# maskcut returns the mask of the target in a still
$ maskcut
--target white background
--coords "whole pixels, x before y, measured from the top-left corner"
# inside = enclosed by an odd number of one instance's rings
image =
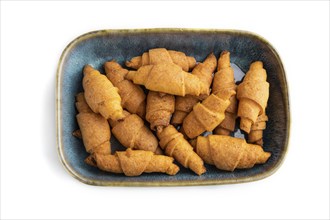
[[[12,2],[6,1],[1,3],[1,218],[45,219],[74,218],[82,219],[115,218],[251,218],[308,218],[329,218],[329,2],[260,2],[187,2],[72,2]],[[292,122],[289,149],[285,162],[275,174],[263,180],[244,184],[195,187],[166,187],[142,188],[98,187],[86,185],[71,177],[60,164],[56,150],[55,121],[55,76],[57,63],[62,51],[69,42],[83,33],[98,29],[149,28],[154,27],[220,28],[248,30],[259,34],[272,43],[279,53],[285,65],[289,87]]]

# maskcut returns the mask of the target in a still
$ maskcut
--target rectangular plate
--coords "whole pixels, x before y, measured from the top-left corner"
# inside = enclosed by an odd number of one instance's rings
[[[262,179],[274,173],[282,163],[287,151],[288,143],[290,119],[288,92],[284,68],[279,56],[273,47],[264,39],[254,34],[245,31],[229,30],[167,29],[140,29],[136,30],[104,30],[87,33],[73,40],[65,49],[58,64],[57,77],[56,107],[58,151],[62,164],[72,176],[85,183],[95,185],[120,186],[161,186],[222,184],[246,182]],[[115,59],[123,65],[125,61],[141,54],[149,49],[162,47],[183,52],[190,56],[195,57],[197,61],[203,61],[206,56],[213,51],[218,58],[221,51],[226,50],[231,51],[231,61],[244,72],[248,70],[251,62],[258,60],[263,62],[268,75],[267,80],[270,84],[270,95],[266,111],[269,118],[264,135],[264,150],[272,153],[271,157],[264,165],[257,165],[250,169],[229,172],[218,170],[214,166],[206,165],[207,171],[204,175],[198,176],[191,171],[182,167],[179,173],[175,177],[157,173],[149,174],[143,174],[137,177],[127,177],[122,175],[107,173],[84,163],[84,159],[88,156],[83,145],[82,141],[72,136],[72,132],[78,128],[76,120],[75,95],[82,91],[82,70],[85,64],[90,64],[104,73],[103,66],[104,62]],[[112,135],[111,141],[113,149],[124,149]],[[239,130],[235,130],[235,136],[240,134]]]

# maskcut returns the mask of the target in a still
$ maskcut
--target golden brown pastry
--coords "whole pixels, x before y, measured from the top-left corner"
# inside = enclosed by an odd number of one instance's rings
[[[197,76],[188,73],[183,71],[181,67],[175,64],[167,63],[161,63],[159,64],[142,66],[136,71],[130,71],[126,76],[127,79],[132,80],[135,84],[144,85],[148,89],[152,91],[156,91],[180,96],[191,95],[199,96],[202,92],[202,83]]]
[[[204,100],[210,93],[210,86],[212,82],[212,75],[216,67],[217,63],[216,57],[215,57],[213,53],[211,53],[205,60],[203,63],[200,63],[193,69],[192,74],[197,76],[200,80],[202,83],[202,89],[201,96],[197,97],[189,95],[183,97],[179,96],[178,95],[175,99],[175,111],[172,118],[171,123],[174,125],[178,125],[182,124],[183,120],[192,110],[193,106],[201,100]]]
[[[115,61],[105,62],[104,66],[107,78],[118,88],[122,106],[128,111],[133,114],[136,114],[143,118],[145,117],[146,104],[145,102],[146,96],[144,92],[140,86],[134,84],[130,81],[124,78],[129,71],[123,68]]]
[[[192,74],[198,77],[202,83],[202,89],[201,94],[205,95],[202,97],[198,97],[202,100],[206,98],[210,93],[210,87],[212,82],[213,76],[212,76],[215,70],[217,65],[217,61],[216,58],[213,53],[212,53],[208,55],[204,61],[205,62],[200,63],[193,69]]]
[[[147,173],[158,172],[165,173],[169,175],[175,175],[179,171],[179,167],[173,163],[174,159],[170,157],[162,155],[156,155],[150,151],[136,150],[131,150],[130,148],[125,151],[116,151],[115,155],[111,155],[93,154],[93,159],[97,167],[102,170],[107,172],[116,173],[123,173],[127,176],[138,176],[143,173]]]
[[[110,128],[108,123],[106,119],[99,114],[94,113],[89,107],[86,102],[83,93],[76,94],[76,107],[79,113],[76,116],[85,148],[88,153],[93,154],[91,153],[109,154],[111,153],[110,136],[111,138]]]
[[[158,140],[148,128],[144,125],[144,121],[136,114],[131,114],[124,110],[124,116],[123,120],[117,121],[109,120],[112,129],[112,133],[118,140],[121,144],[127,148],[143,150],[154,152],[160,152],[157,150],[158,144]]]
[[[220,56],[218,63],[218,72],[214,76],[212,91],[213,93],[217,93],[227,91],[234,91],[236,94],[236,89],[237,87],[235,83],[234,75],[234,71],[230,65],[230,52],[226,51],[223,51]],[[236,95],[234,94],[229,98],[230,104],[225,112],[225,117],[223,121],[217,126],[213,132],[215,134],[230,135],[230,132],[233,132],[235,128],[235,123],[237,115],[237,102]]]
[[[123,110],[121,104],[121,99],[118,93],[118,88],[114,87],[111,82],[107,78],[107,77],[91,67],[90,65],[86,65],[84,68],[83,86],[85,93],[84,93],[86,101],[91,109],[96,113],[99,113],[106,119],[118,120],[123,118]]]
[[[267,79],[267,75],[266,71],[263,67],[263,62],[259,61],[251,63],[250,68],[245,77],[243,81],[237,88],[237,99],[239,100],[238,111],[238,117],[240,117],[240,128],[246,132],[250,134],[250,130],[253,123],[255,123],[259,115],[262,115],[265,111],[265,110],[269,96],[269,83],[265,80]]]
[[[181,96],[176,96],[175,99],[175,111],[171,120],[171,124],[175,126],[181,125],[182,124],[184,119],[192,110],[195,104],[197,104],[200,100],[195,96],[189,95],[187,95],[183,97]]]
[[[266,129],[266,121],[268,121],[268,118],[266,114],[263,114],[258,117],[256,122],[251,126],[251,130],[249,134],[248,135],[248,142],[251,143],[256,144],[262,146],[263,146],[263,130]]]
[[[186,139],[184,139],[183,135],[179,132],[171,125],[167,126],[161,131],[157,131],[157,135],[160,141],[159,143],[161,147],[165,152],[166,155],[174,157],[179,163],[185,167],[190,169],[200,176],[202,174],[207,171],[203,164],[203,160],[194,152],[192,147]]]
[[[168,126],[173,112],[174,112],[175,102],[175,97],[172,95],[166,94],[163,96],[159,96],[161,95],[157,92],[149,91],[147,98],[147,102],[146,119],[150,124],[150,128],[153,130],[160,130],[164,127]]]
[[[243,139],[220,135],[209,135],[206,137],[200,136],[197,138],[196,151],[199,156],[207,163],[215,166],[219,169],[229,171],[233,171],[237,168],[238,169],[250,168],[257,164],[262,164],[266,162],[271,155],[269,152],[264,152],[261,146],[257,145],[249,144]]]
[[[230,103],[229,98],[236,92],[232,91],[221,92],[216,94],[212,94],[202,102],[198,103],[194,106],[192,111],[187,115],[183,122],[183,130],[186,135],[191,139],[196,137],[206,131],[211,131],[222,122],[225,117],[225,111]]]
[[[153,64],[151,65],[162,63],[172,63],[176,64],[182,68],[186,72],[193,68],[195,66],[196,62],[195,58],[188,56],[187,56],[182,52],[170,50],[168,50],[164,48],[156,48],[154,49],[150,49],[149,52],[145,52],[142,56],[138,56],[133,58],[129,61],[126,62],[126,66],[134,69],[138,69],[142,66],[148,65]]]

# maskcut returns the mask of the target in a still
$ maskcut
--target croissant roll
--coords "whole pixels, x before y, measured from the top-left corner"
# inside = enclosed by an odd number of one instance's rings
[[[92,159],[95,161],[95,165],[100,169],[107,172],[116,173],[123,173],[127,176],[139,176],[143,173],[151,173],[156,172],[165,173],[169,175],[175,175],[179,171],[179,167],[173,163],[174,159],[170,157],[162,155],[156,155],[150,151],[136,150],[126,149],[128,150],[122,152],[118,151],[114,155],[110,155],[94,154]]]
[[[204,100],[210,93],[210,86],[212,82],[212,75],[216,67],[217,63],[217,61],[213,53],[211,53],[205,60],[203,63],[200,63],[193,69],[192,74],[197,76],[200,80],[202,83],[202,95],[198,97],[188,95],[184,97],[179,97],[181,96],[176,97],[175,104],[175,111],[172,118],[172,123],[173,125],[177,125],[182,124],[183,120],[187,115],[190,111],[191,112],[194,105],[200,101],[198,100]]]
[[[175,103],[175,98],[173,95],[165,94],[162,96],[157,92],[149,91],[147,98],[146,119],[150,124],[150,128],[153,130],[158,130],[169,125],[171,117],[174,111]]]
[[[125,117],[121,121],[117,121],[109,120],[109,122],[112,128],[112,133],[118,140],[121,144],[127,148],[143,150],[154,152],[159,152],[158,148],[158,140],[148,128],[144,125],[144,121],[136,114],[131,114],[125,110],[124,112]]]
[[[181,67],[175,64],[167,63],[160,63],[162,64],[148,65],[140,67],[137,71],[130,71],[126,76],[127,79],[132,80],[135,84],[144,85],[148,89],[152,91],[156,91],[180,96],[191,95],[199,96],[202,91],[202,84],[198,77],[183,71]]]
[[[145,93],[140,86],[134,84],[130,81],[124,78],[129,71],[123,68],[115,61],[105,62],[104,66],[107,78],[118,88],[122,106],[128,111],[133,114],[136,114],[143,118],[145,117],[146,105],[145,101],[146,97]]]
[[[240,117],[240,128],[246,132],[250,133],[251,126],[255,123],[259,115],[262,115],[265,111],[265,110],[269,96],[269,83],[265,80],[267,79],[267,75],[266,71],[263,67],[263,62],[259,61],[251,63],[250,68],[245,77],[243,81],[237,88],[237,99],[239,100],[238,111],[238,117]]]
[[[83,86],[85,93],[84,93],[86,101],[89,106],[95,113],[99,113],[106,119],[118,120],[123,118],[123,110],[121,104],[121,98],[118,92],[118,88],[113,86],[113,85],[107,78],[107,77],[91,67],[90,65],[86,65],[83,71],[84,75],[83,80]]]
[[[164,48],[157,48],[153,49],[150,49],[149,52],[145,52],[142,56],[138,56],[133,58],[129,61],[126,62],[126,66],[134,69],[138,69],[142,66],[153,64],[166,63],[172,63],[176,64],[182,68],[183,70],[187,72],[195,66],[196,62],[195,58],[191,57],[192,56],[187,56],[182,52],[171,50],[167,50]]]
[[[179,163],[185,167],[190,169],[200,176],[202,174],[207,171],[203,164],[203,160],[194,152],[192,147],[189,143],[183,136],[180,132],[179,132],[171,125],[168,126],[161,131],[156,132],[160,141],[159,143],[161,147],[165,152],[166,155],[174,157]]]
[[[215,93],[227,91],[232,91],[236,92],[237,87],[235,83],[234,75],[234,71],[230,65],[230,52],[226,51],[223,51],[220,56],[218,63],[218,72],[215,73],[213,81],[212,92]],[[235,128],[235,123],[237,115],[237,99],[234,93],[230,98],[230,104],[226,110],[224,119],[219,126],[217,126],[213,132],[215,134],[229,135]]]
[[[195,96],[187,95],[183,97],[179,96],[176,96],[175,99],[175,111],[171,120],[171,124],[172,124],[175,126],[181,125],[184,119],[192,110],[194,105],[198,103],[199,101],[199,99]]]
[[[261,146],[257,145],[251,144],[246,143],[245,139],[236,138],[228,136],[218,135],[209,135],[206,137],[200,136],[197,138],[196,151],[199,156],[207,163],[215,166],[219,169],[229,171],[233,171],[236,169],[244,169],[253,167],[256,164],[262,164],[266,162],[271,155],[269,152],[264,152]]]
[[[213,76],[213,72],[215,71],[217,64],[217,62],[216,58],[213,53],[212,53],[207,56],[207,58],[203,61],[205,62],[200,63],[193,69],[192,74],[198,77],[202,83],[202,90],[201,94],[205,95],[203,96],[205,97],[200,97],[200,99],[205,99],[210,93],[210,86],[212,82]]]
[[[76,116],[78,124],[80,129],[81,135],[85,148],[88,153],[111,154],[111,147],[110,140],[111,134],[109,125],[106,119],[99,114],[94,113],[88,106],[84,97],[84,93],[80,93],[76,95],[76,107],[79,113]]]
[[[191,139],[192,139],[203,133],[205,131],[211,131],[222,122],[225,117],[225,111],[230,103],[229,98],[236,92],[232,91],[227,91],[223,93],[212,94],[202,102],[196,104],[193,108],[192,112],[189,113],[183,122],[183,129],[185,134]]]
[[[213,130],[213,134],[225,135],[229,136],[231,132],[235,130],[236,114],[232,114],[226,111],[225,113],[225,117],[221,123]],[[228,106],[227,110],[229,108]]]
[[[263,130],[266,129],[266,121],[268,121],[268,118],[266,114],[263,114],[258,117],[256,122],[252,125],[250,133],[248,135],[248,142],[251,143],[256,144],[262,146],[263,146]]]

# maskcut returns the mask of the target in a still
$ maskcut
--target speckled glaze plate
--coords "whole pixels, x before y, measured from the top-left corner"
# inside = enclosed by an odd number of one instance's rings
[[[263,38],[249,32],[234,30],[165,29],[139,29],[137,30],[104,30],[87,33],[75,39],[65,48],[58,65],[57,76],[56,107],[58,152],[62,163],[66,169],[72,176],[85,183],[94,185],[115,186],[179,186],[238,183],[253,181],[267,177],[274,173],[283,162],[288,146],[290,119],[288,92],[285,73],[281,59],[273,47]],[[207,172],[199,177],[191,171],[182,167],[179,173],[173,177],[165,174],[143,174],[138,177],[127,177],[123,175],[107,173],[83,163],[87,155],[81,140],[72,136],[72,132],[78,128],[76,120],[75,95],[82,90],[82,69],[85,64],[90,64],[104,73],[103,66],[104,62],[114,59],[121,64],[135,56],[139,55],[151,48],[162,47],[169,49],[182,51],[188,55],[195,57],[197,61],[201,61],[212,51],[218,58],[221,51],[226,50],[231,51],[231,61],[234,67],[236,80],[240,80],[249,67],[250,63],[261,59],[268,74],[267,80],[270,84],[270,95],[266,111],[269,118],[264,135],[264,150],[272,153],[271,157],[265,164],[257,165],[250,169],[229,172],[218,170],[214,166],[206,165]],[[111,141],[113,150],[125,150],[112,135]],[[235,136],[242,136],[238,128],[235,132]]]

